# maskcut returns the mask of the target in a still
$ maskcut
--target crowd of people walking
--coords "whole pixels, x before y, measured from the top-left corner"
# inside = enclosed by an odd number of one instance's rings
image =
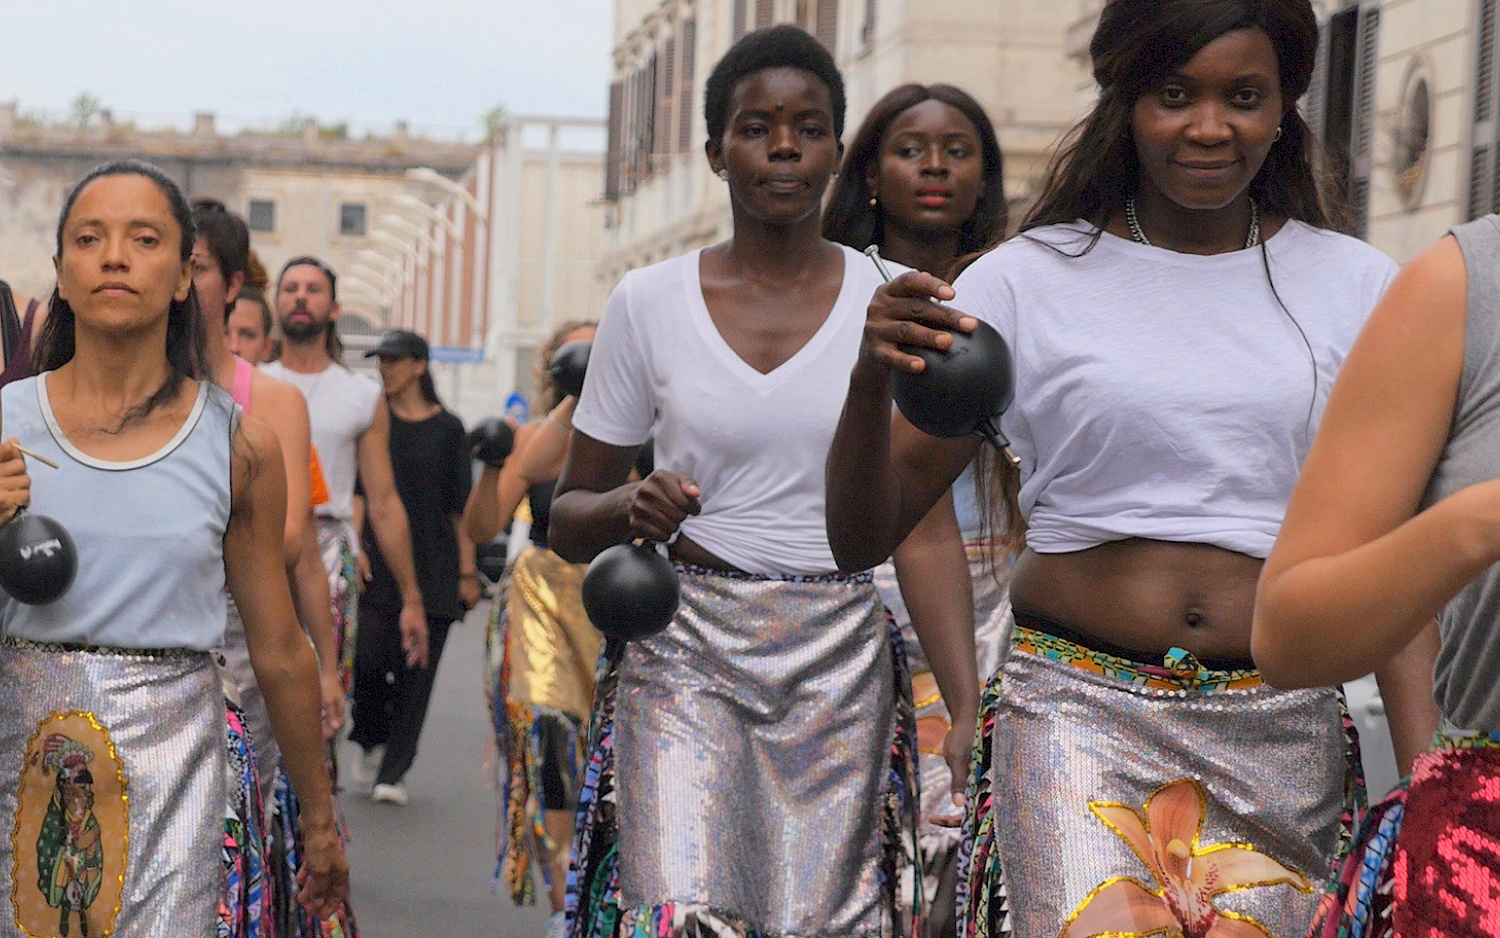
[[[1461,938],[1500,934],[1500,633],[1497,629],[1500,223],[1493,215],[1457,228],[1404,269],[1349,235],[1318,144],[1296,105],[1311,83],[1319,33],[1310,0],[1106,0],[1089,50],[1099,94],[1024,205],[1008,200],[997,130],[972,95],[948,84],[898,86],[871,107],[846,148],[844,80],[825,46],[791,25],[752,32],[735,43],[707,77],[705,157],[732,205],[729,239],[626,274],[597,318],[561,323],[537,356],[533,421],[465,427],[438,397],[425,337],[393,328],[372,348],[380,381],[344,365],[336,271],[312,255],[264,270],[243,220],[220,202],[192,201],[157,167],[126,159],[96,167],[70,191],[58,219],[53,296],[11,311],[0,407],[0,525],[32,512],[61,522],[77,555],[77,579],[51,603],[0,596],[0,766],[0,936],[201,935],[246,938],[357,936],[338,800],[358,795],[401,807],[449,630],[485,597],[477,549],[521,522],[530,534],[491,593],[485,701],[497,744],[497,880],[514,903],[550,902],[547,935],[574,938],[1120,938]],[[1006,445],[928,435],[893,404],[893,379],[922,375],[967,333],[993,329],[1010,351],[1015,400],[993,418]],[[670,557],[681,597],[669,626],[645,637],[601,636],[584,607],[587,562],[631,540]],[[1341,682],[1375,674],[1405,781],[1372,808]],[[336,747],[348,738],[351,771],[339,778]]]

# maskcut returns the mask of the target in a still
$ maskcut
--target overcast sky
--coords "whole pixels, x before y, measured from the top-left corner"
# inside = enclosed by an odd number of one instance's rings
[[[120,118],[133,118],[142,124],[188,121],[193,111],[215,111],[226,126],[273,125],[296,112],[327,122],[350,121],[359,129],[383,129],[399,119],[444,136],[478,135],[481,115],[500,104],[512,113],[602,116],[606,106],[613,3],[609,0],[151,0],[0,0],[5,43],[0,58],[0,100],[16,100],[22,109],[65,110],[80,93],[91,93]]]

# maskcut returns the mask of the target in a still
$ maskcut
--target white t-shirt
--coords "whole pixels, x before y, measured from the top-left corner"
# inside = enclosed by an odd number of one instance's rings
[[[971,265],[957,281],[955,307],[991,324],[1010,342],[1015,357],[1017,397],[1001,424],[1021,462],[1020,508],[1029,521],[1028,546],[1041,553],[1069,552],[1132,537],[1210,544],[1263,559],[1269,552],[1338,369],[1366,319],[1397,270],[1393,261],[1361,241],[1291,221],[1266,242],[1270,276],[1259,248],[1209,256],[1183,254],[1103,234],[1094,248],[1078,257],[1095,229],[1081,222],[1036,229],[1009,241]]]
[[[307,400],[311,427],[311,441],[316,448],[331,500],[316,509],[317,517],[350,520],[353,514],[352,501],[357,473],[357,445],[359,438],[373,423],[376,407],[384,394],[381,384],[367,375],[357,373],[341,364],[333,364],[318,373],[294,372],[279,361],[260,366],[262,371],[299,389]]]
[[[573,424],[581,433],[612,446],[635,447],[654,434],[657,467],[692,478],[701,488],[702,513],[683,522],[681,533],[722,560],[750,573],[794,575],[825,573],[837,569],[826,535],[824,467],[859,350],[867,306],[882,278],[872,263],[851,248],[844,248],[844,283],[828,318],[803,348],[768,375],[757,372],[731,349],[712,321],[700,285],[700,251],[628,273],[610,297],[593,346],[587,376]]]

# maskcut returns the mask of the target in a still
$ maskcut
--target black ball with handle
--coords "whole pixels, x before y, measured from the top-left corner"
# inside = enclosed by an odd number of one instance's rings
[[[578,397],[583,387],[591,350],[591,342],[576,340],[561,345],[554,353],[549,363],[548,372],[561,395]]]
[[[680,588],[676,572],[671,562],[659,552],[655,543],[647,542],[614,545],[595,557],[584,577],[581,590],[583,606],[592,624],[608,639],[615,642],[625,642],[644,638],[662,631],[671,623],[680,602]]]
[[[481,421],[467,434],[473,458],[492,467],[500,467],[512,452],[514,447],[514,431],[506,420],[492,416]]]
[[[894,370],[891,378],[893,399],[907,421],[930,436],[948,439],[977,434],[991,443],[1012,466],[1020,462],[998,429],[998,418],[1013,402],[1015,389],[1013,356],[1006,340],[992,327],[981,320],[972,333],[954,332],[949,350],[902,346],[904,352],[922,358],[927,365],[920,374]],[[865,250],[887,282],[892,279],[877,250],[873,245]]]
[[[77,574],[78,560],[76,545],[64,526],[52,518],[21,509],[0,531],[0,588],[18,601],[32,605],[43,605],[56,601],[70,588]]]

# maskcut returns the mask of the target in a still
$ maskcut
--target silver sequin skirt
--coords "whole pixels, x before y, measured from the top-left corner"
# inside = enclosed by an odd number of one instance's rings
[[[729,575],[681,567],[682,604],[669,629],[645,640],[607,648],[603,657],[569,887],[570,933],[577,938],[616,935],[910,936],[921,907],[915,836],[915,773],[909,679],[899,638],[867,575],[785,579]]]
[[[1357,740],[1337,689],[1281,691],[1264,684],[1256,671],[1207,671],[1185,652],[1174,650],[1159,667],[1142,665],[1030,629],[1017,627],[1009,656],[985,694],[962,855],[960,935],[975,938],[1012,934],[1018,938],[1088,938],[1095,935],[1170,934],[1232,938],[1303,938],[1318,904],[1317,889],[1328,879],[1346,849],[1364,797]]]
[[[182,650],[142,651],[45,645],[0,638],[0,937],[33,938],[73,935],[163,936],[207,938],[216,934],[224,881],[221,853],[224,841],[226,797],[225,705],[219,672],[208,654]]]

